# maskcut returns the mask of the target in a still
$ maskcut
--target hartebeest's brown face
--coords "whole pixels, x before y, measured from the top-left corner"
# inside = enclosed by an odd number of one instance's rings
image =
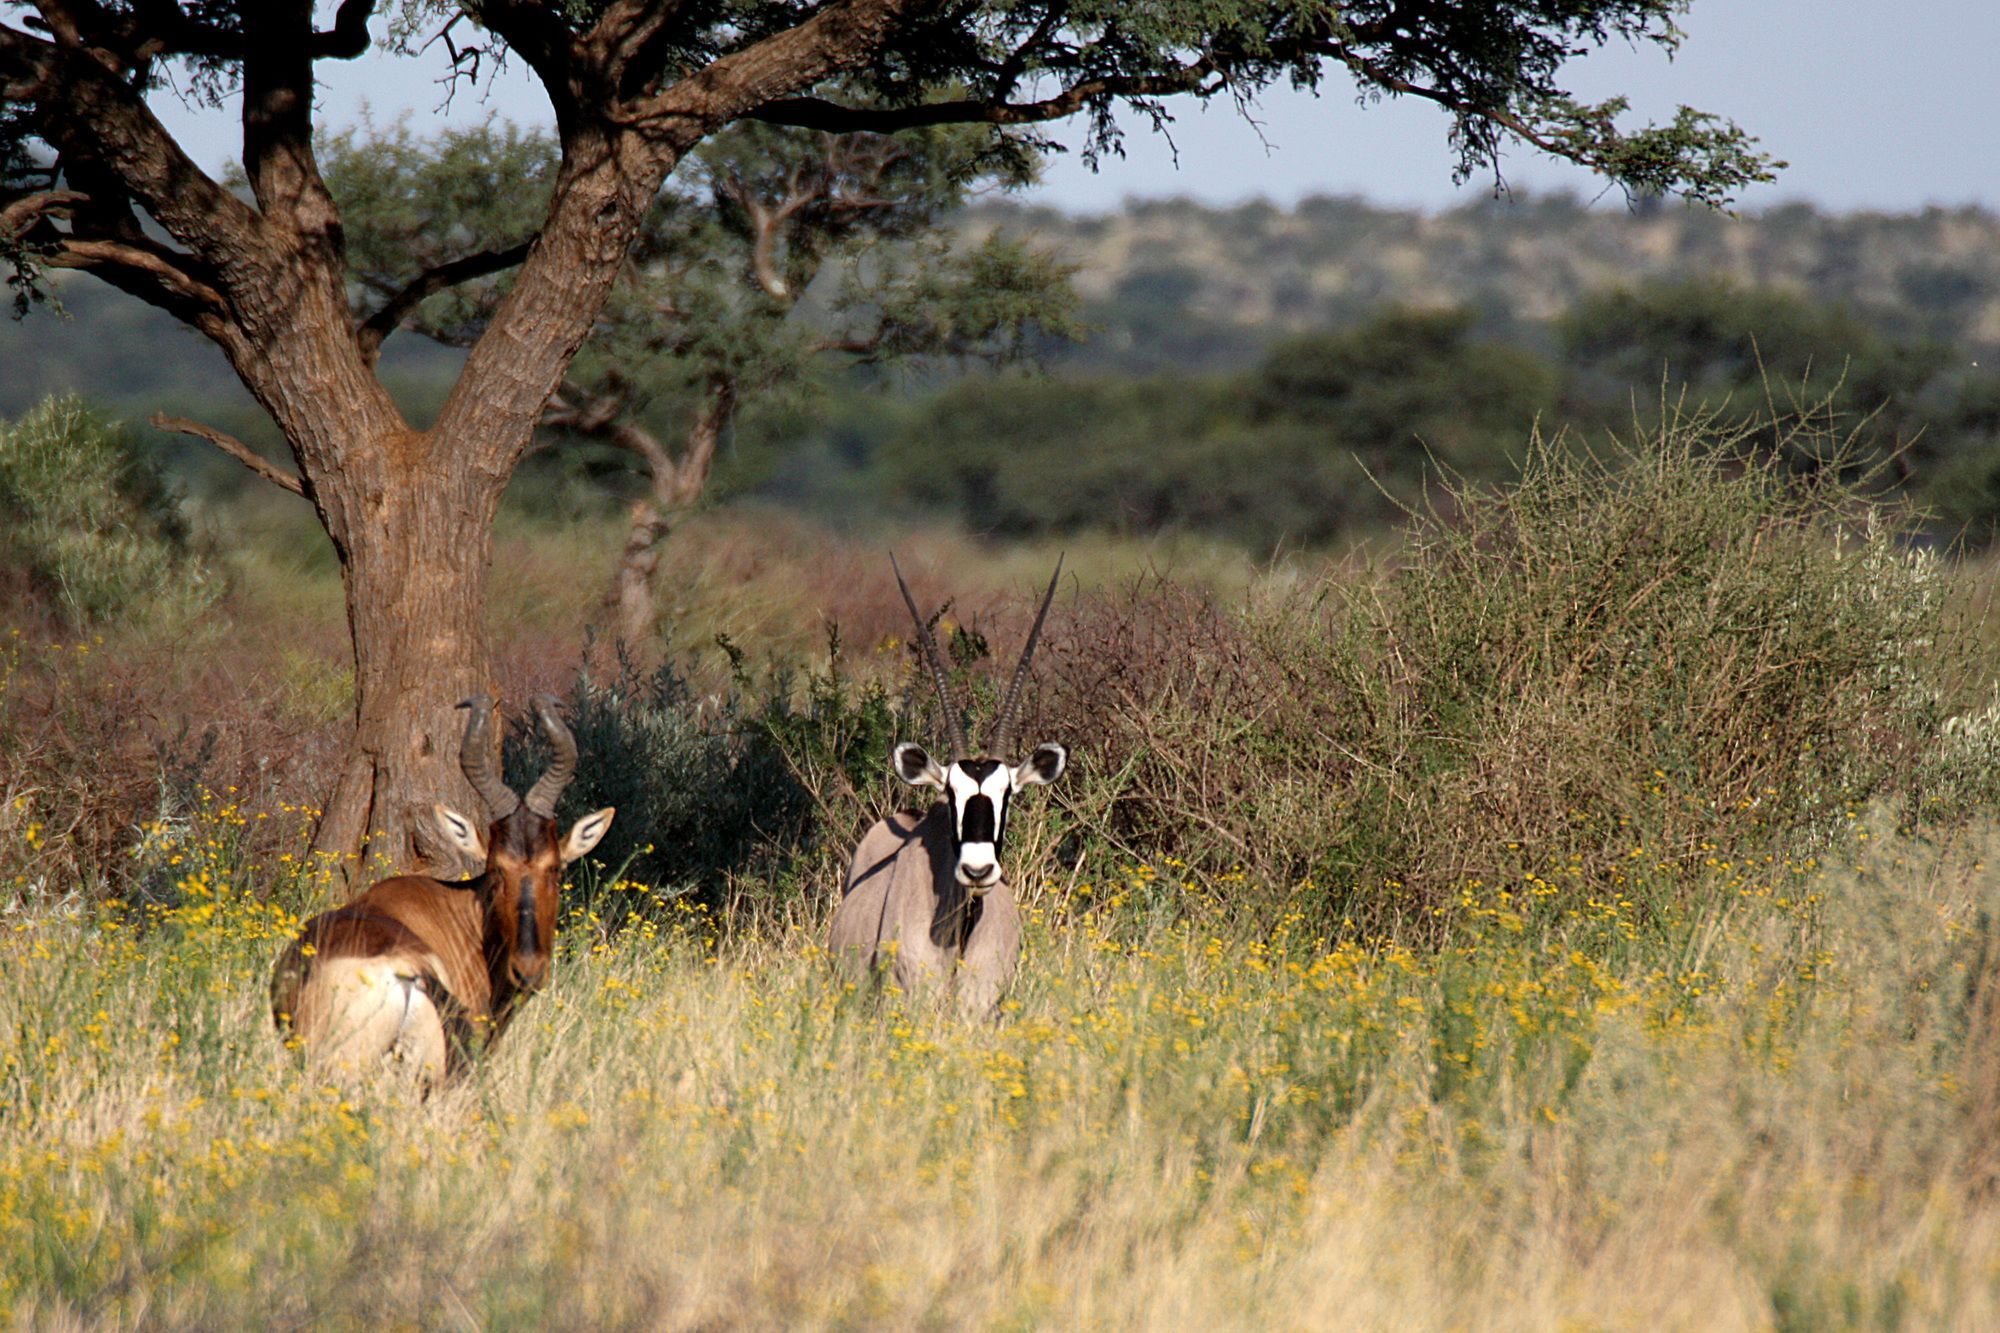
[[[481,698],[463,705],[473,709],[461,758],[468,779],[495,815],[482,834],[478,825],[445,805],[433,807],[439,826],[450,845],[485,865],[486,874],[476,881],[487,895],[487,909],[500,922],[511,982],[522,989],[537,989],[546,978],[566,866],[592,850],[608,830],[616,810],[606,807],[581,818],[564,838],[554,817],[554,805],[573,774],[577,758],[575,742],[555,712],[553,700],[541,696],[534,701],[542,731],[554,754],[549,767],[525,798],[519,798],[495,775],[485,734],[489,703]]]

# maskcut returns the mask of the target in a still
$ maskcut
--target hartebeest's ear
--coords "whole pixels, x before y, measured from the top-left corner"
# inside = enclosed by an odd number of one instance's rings
[[[1013,788],[1017,791],[1029,785],[1045,785],[1053,782],[1065,771],[1067,755],[1065,747],[1054,743],[1044,743],[1036,748],[1026,761],[1012,769]]]
[[[599,842],[611,824],[615,811],[614,807],[606,807],[582,818],[571,829],[561,848],[561,860],[566,865],[591,851]]]
[[[441,804],[433,806],[434,817],[448,844],[480,862],[486,861],[487,851],[483,829],[457,812]]]
[[[943,789],[946,784],[944,771],[919,744],[906,742],[897,744],[893,752],[892,763],[897,775],[908,784],[915,786],[930,786]]]

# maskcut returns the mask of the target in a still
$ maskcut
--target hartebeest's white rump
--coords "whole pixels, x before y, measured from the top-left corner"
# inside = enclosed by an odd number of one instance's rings
[[[952,761],[942,767],[920,746],[905,742],[894,747],[893,768],[911,786],[937,788],[945,797],[923,814],[898,813],[871,826],[854,855],[830,930],[829,945],[837,964],[853,972],[886,973],[905,991],[949,984],[963,1013],[977,1018],[992,1014],[1018,968],[1021,940],[1019,913],[999,862],[1012,798],[1026,786],[1054,782],[1066,764],[1066,750],[1044,743],[1019,765],[1007,761],[1019,697],[1060,573],[1060,559],[1009,686],[985,754],[972,755],[934,638],[897,568],[897,577],[951,732]]]
[[[462,882],[403,875],[380,881],[346,905],[309,920],[275,965],[271,989],[273,1015],[280,1032],[296,1033],[316,1064],[360,1072],[386,1064],[407,1067],[429,1084],[453,1069],[474,1037],[495,1038],[546,977],[557,925],[563,868],[598,844],[615,812],[607,807],[583,818],[561,839],[553,817],[557,800],[576,769],[577,745],[546,696],[535,701],[537,716],[554,757],[524,800],[496,776],[488,731],[491,701],[474,699],[461,748],[461,767],[493,816],[485,831],[447,807],[435,807],[440,826],[454,846],[485,863],[483,873]]]

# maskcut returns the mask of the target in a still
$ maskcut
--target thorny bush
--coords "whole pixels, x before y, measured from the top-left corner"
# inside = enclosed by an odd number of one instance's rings
[[[1599,455],[1537,439],[1519,481],[1488,492],[1460,486],[1423,516],[1393,567],[1232,610],[1159,579],[1092,600],[1050,632],[1046,719],[1086,757],[1067,799],[1113,847],[1183,863],[1228,912],[1267,922],[1288,910],[1310,910],[1336,931],[1433,935],[1460,902],[1494,888],[1527,889],[1522,901],[1550,912],[1627,899],[1641,911],[1672,910],[1678,869],[1720,858],[1772,855],[1837,836],[1870,797],[1908,780],[1941,732],[1940,680],[1954,670],[1943,629],[1943,580],[1935,557],[1906,549],[1900,515],[1871,507],[1833,468],[1802,478],[1709,416],[1673,419],[1652,438]],[[1825,432],[1824,420],[1792,420],[1792,433]]]

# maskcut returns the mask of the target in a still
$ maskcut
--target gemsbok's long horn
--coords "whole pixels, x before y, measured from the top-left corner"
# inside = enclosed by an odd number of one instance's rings
[[[575,773],[578,762],[578,749],[576,741],[556,710],[558,701],[551,695],[536,695],[533,704],[544,737],[553,751],[550,763],[524,799],[524,803],[531,812],[543,818],[554,818],[558,801]]]
[[[892,565],[904,600],[913,619],[923,655],[930,670],[946,719],[954,761],[967,758],[970,752],[965,733],[962,712],[955,702],[949,687],[948,676],[935,640],[925,619],[918,610],[893,552],[891,552]]]
[[[457,707],[471,710],[461,745],[460,761],[463,774],[489,809],[490,817],[495,821],[508,818],[520,804],[520,797],[495,773],[493,748],[487,737],[493,704],[489,697],[481,695],[462,701]]]
[[[1022,690],[1028,675],[1032,659],[1061,574],[1063,557],[1059,555],[1058,562],[1011,680],[993,730],[989,748],[994,756],[1011,761],[1014,729]]]

